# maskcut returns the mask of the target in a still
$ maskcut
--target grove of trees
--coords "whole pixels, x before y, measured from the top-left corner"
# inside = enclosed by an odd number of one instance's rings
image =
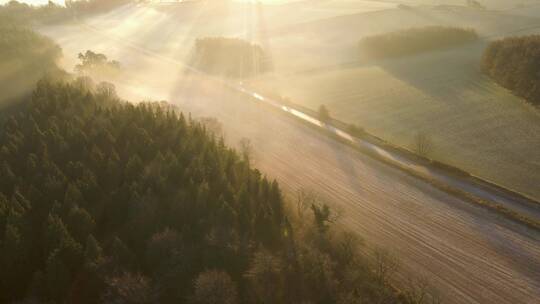
[[[485,51],[483,56],[481,65],[483,72],[491,77],[502,86],[510,90],[515,94],[525,99],[536,106],[540,105],[540,35],[531,35],[533,36],[511,37],[495,41],[490,44]]]
[[[79,53],[78,57],[81,63],[75,66],[75,70],[78,74],[92,76],[97,78],[118,76],[118,74],[120,71],[120,63],[115,60],[109,60],[105,54],[98,53],[88,50],[84,53]]]
[[[270,70],[269,60],[264,50],[259,46],[243,40],[234,38],[215,37],[211,38],[203,38],[196,40],[191,61],[192,66],[201,71],[210,74],[228,77],[241,78],[255,76],[266,72]]]
[[[370,36],[363,38],[359,43],[359,49],[361,56],[365,56],[369,58],[380,59],[390,57],[396,57],[412,55],[423,52],[438,50],[469,43],[478,39],[478,35],[475,30],[469,29],[440,26],[428,26],[424,27],[414,28]]]

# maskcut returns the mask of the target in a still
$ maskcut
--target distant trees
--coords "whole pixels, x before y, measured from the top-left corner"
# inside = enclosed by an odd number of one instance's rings
[[[116,8],[122,5],[138,2],[138,0],[65,0],[65,6],[57,4],[51,0],[45,5],[36,6],[17,1],[10,1],[3,5],[0,5],[0,23],[8,21],[20,25],[28,25],[36,23],[59,23],[71,20],[77,16],[81,16],[102,13]]]
[[[426,27],[414,28],[370,36],[363,38],[359,43],[359,49],[361,56],[377,59],[412,55],[423,52],[438,50],[469,43],[478,39],[478,35],[475,30],[451,27],[437,26],[428,26]]]
[[[94,14],[108,11],[118,7],[126,4],[138,2],[137,0],[66,0],[65,3],[66,7],[72,14],[79,15],[83,15]]]
[[[330,112],[326,106],[324,105],[320,105],[318,109],[318,117],[321,122],[326,123],[330,122],[331,119]]]
[[[467,6],[472,8],[479,9],[486,9],[486,7],[478,1],[476,0],[466,0],[466,2]]]
[[[486,49],[483,56],[481,64],[482,71],[493,79],[502,86],[510,90],[515,94],[523,98],[534,105],[539,106],[540,102],[540,35],[531,35],[533,36],[511,37],[492,42]]]
[[[228,77],[243,78],[255,76],[269,71],[270,66],[267,55],[261,47],[255,44],[240,39],[232,38],[216,37],[214,38],[204,38],[198,39],[195,43],[191,65],[203,72],[210,74]]]
[[[120,62],[113,60],[109,61],[106,55],[100,53],[96,53],[88,49],[85,53],[79,53],[78,57],[81,62],[75,66],[75,71],[80,74],[84,75],[88,75],[100,77],[107,77],[116,76],[120,70]],[[102,88],[106,91],[109,90],[106,88]]]
[[[208,132],[212,134],[217,138],[224,137],[224,132],[222,123],[216,118],[214,117],[201,117],[199,120],[201,124],[205,127]]]
[[[423,132],[419,132],[415,135],[414,140],[414,144],[415,152],[419,155],[424,157],[428,157],[430,153],[431,153],[433,148],[433,144],[430,136],[427,134]]]
[[[72,16],[66,8],[51,1],[49,1],[47,5],[37,6],[28,5],[28,4],[17,1],[10,1],[5,4],[0,6],[0,23],[4,21],[12,22],[20,26],[23,25],[29,25],[37,22],[42,23],[51,23],[65,21]]]

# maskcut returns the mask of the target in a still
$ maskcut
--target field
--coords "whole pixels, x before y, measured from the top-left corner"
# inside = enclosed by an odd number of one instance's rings
[[[363,115],[374,124],[387,125],[397,131],[407,129],[399,126],[400,110],[419,122],[439,124],[443,115],[450,126],[471,111],[493,111],[493,106],[484,100],[471,109],[452,108],[449,97],[436,99],[431,95],[442,94],[438,87],[428,90],[436,79],[459,77],[457,61],[445,63],[445,69],[435,70],[429,66],[440,61],[445,52],[422,56],[413,61],[410,66],[398,61],[375,64],[350,65],[334,68],[328,66],[349,61],[346,51],[338,57],[327,53],[332,49],[342,49],[345,44],[356,41],[356,36],[346,41],[350,27],[358,30],[358,36],[400,27],[390,22],[404,13],[395,10],[371,11],[365,14],[379,16],[382,25],[367,27],[372,21],[366,18],[350,17],[363,25],[352,27],[345,23],[329,26],[336,18],[333,10],[321,24],[321,36],[309,35],[312,21],[300,20],[281,29],[270,16],[283,12],[283,8],[265,8],[266,23],[256,14],[243,16],[241,7],[223,23],[214,18],[212,22],[204,22],[202,17],[219,13],[196,6],[171,13],[163,9],[127,7],[74,26],[41,29],[56,40],[64,50],[64,65],[69,71],[76,63],[77,53],[89,49],[107,54],[108,58],[121,61],[125,75],[115,83],[121,96],[133,100],[145,98],[169,100],[196,117],[214,117],[222,123],[227,143],[234,144],[247,137],[253,145],[253,163],[271,178],[276,178],[290,195],[301,188],[313,190],[343,214],[342,224],[362,236],[369,246],[387,248],[401,257],[403,272],[424,275],[442,292],[446,303],[529,303],[540,296],[540,283],[537,279],[540,272],[538,234],[476,206],[435,189],[422,181],[372,159],[346,146],[340,145],[330,138],[283,115],[269,111],[263,107],[214,84],[184,74],[180,63],[196,38],[212,35],[252,38],[264,46],[265,40],[275,56],[276,74],[261,79],[259,85],[278,86],[291,92],[298,86],[296,93],[300,99],[300,85],[309,91],[309,100],[298,99],[305,104],[317,105],[318,91],[340,94],[339,85],[346,89],[343,108],[340,115]],[[508,98],[505,111],[515,111],[514,125],[533,113],[501,89],[485,79],[486,91],[499,92]],[[468,88],[469,98],[462,97],[461,104],[476,105],[472,99],[484,92],[465,81],[454,80],[452,86],[438,81],[450,96],[462,96],[450,90]],[[513,23],[523,27],[533,19],[523,18],[504,19],[493,16],[483,32]],[[356,95],[365,92],[373,95],[372,107],[364,107],[369,114],[358,112]],[[485,123],[471,114],[468,127],[454,137],[474,138],[470,134]],[[410,94],[401,104],[398,98],[388,99],[384,91],[399,90],[397,94]],[[498,136],[506,130],[484,130],[482,137],[489,135],[501,145]],[[538,135],[538,125],[528,125],[533,130],[518,138],[531,139]],[[477,59],[466,55],[461,64],[472,68]],[[518,160],[534,158],[534,141],[529,141],[530,153]],[[475,81],[479,77],[472,69],[464,75]],[[364,83],[355,82],[356,73],[364,73]],[[296,55],[287,63],[285,50]],[[435,17],[424,14],[423,25]],[[296,49],[287,48],[287,41],[295,42]],[[464,147],[474,157],[476,148]],[[478,17],[470,12],[469,25]],[[424,63],[423,70],[418,67],[428,57],[433,59]],[[291,28],[306,29],[296,34]],[[331,109],[336,116],[339,110],[332,105]],[[438,120],[428,116],[439,112]],[[294,10],[284,17],[293,18]],[[120,22],[115,21],[116,17],[126,17]],[[284,80],[278,83],[274,80],[279,76]],[[268,29],[264,36],[260,29]],[[254,24],[244,29],[243,24]],[[464,14],[451,14],[463,18]],[[376,106],[386,104],[386,108]]]
[[[488,41],[508,34],[534,33],[540,25],[540,19],[501,12],[481,11],[454,8],[447,10],[424,7],[412,10],[393,9],[335,18],[304,24],[285,31],[290,41],[311,31],[324,34],[318,40],[333,41],[332,47],[343,49],[352,48],[353,38],[342,39],[338,29],[351,28],[361,29],[356,37],[413,26],[436,25],[450,25],[475,28],[479,33],[483,41],[462,47],[399,59],[380,61],[355,60],[352,51],[340,58],[326,59],[328,52],[323,52],[293,68],[284,61],[285,55],[276,57],[276,67],[285,66],[289,68],[279,69],[272,75],[252,81],[251,85],[264,91],[277,93],[300,105],[315,109],[322,104],[326,105],[335,117],[343,121],[356,124],[392,143],[411,149],[415,147],[415,138],[418,133],[428,134],[434,144],[429,156],[468,171],[476,175],[540,200],[540,153],[540,112],[496,84],[479,71],[479,60]],[[378,28],[369,27],[368,24],[377,24]],[[390,22],[399,19],[399,24]]]
[[[146,52],[157,52],[159,56],[185,62],[189,57],[195,40],[202,37],[220,36],[241,38],[261,45],[271,55],[274,72],[250,82],[254,88],[280,94],[299,104],[315,109],[322,104],[327,105],[335,118],[362,126],[368,131],[397,145],[413,148],[415,135],[421,132],[428,134],[434,144],[429,156],[540,200],[540,153],[540,113],[484,76],[479,72],[479,60],[487,41],[507,35],[536,33],[540,28],[540,18],[532,12],[540,11],[540,1],[526,0],[511,2],[500,0],[482,1],[489,10],[478,10],[457,6],[429,6],[442,4],[459,5],[465,1],[331,1],[297,2],[280,5],[257,6],[238,3],[221,6],[206,6],[199,3],[156,5],[152,9],[129,6],[86,21],[84,25],[103,34],[85,41],[93,50],[104,53],[132,69],[147,71],[149,66],[128,56],[124,49],[104,42],[104,38],[122,41],[136,48],[143,47]],[[463,47],[411,57],[375,62],[360,59],[356,46],[361,37],[397,30],[432,25],[453,26],[476,29],[481,38],[481,42]],[[73,54],[85,50],[76,38],[64,33],[62,28],[45,29]],[[74,66],[77,56],[65,56],[64,66]],[[130,91],[144,94],[143,85],[130,85]],[[166,81],[173,86],[181,72],[172,76]],[[401,3],[416,5],[412,8],[396,8]],[[137,26],[140,21],[148,25],[143,28]]]

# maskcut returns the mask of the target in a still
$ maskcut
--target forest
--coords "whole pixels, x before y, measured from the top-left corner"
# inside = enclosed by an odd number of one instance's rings
[[[58,78],[63,73],[56,65],[56,61],[61,58],[62,53],[61,49],[50,39],[42,36],[27,28],[22,27],[4,19],[0,19],[0,79],[3,79],[0,83],[0,109],[4,107],[7,103],[11,102],[32,89],[35,83],[41,78],[47,75],[53,75]]]
[[[532,35],[534,36],[512,37],[492,42],[486,49],[483,56],[481,64],[483,72],[489,76],[502,86],[510,90],[516,95],[523,98],[535,106],[540,106],[540,75],[538,71],[540,70],[540,35]]]
[[[237,78],[241,78],[255,76],[269,71],[270,67],[269,60],[265,52],[259,45],[253,44],[243,40],[234,38],[214,37],[210,38],[203,38],[196,40],[191,61],[191,65],[199,70],[209,74]]]
[[[439,50],[472,42],[478,39],[478,35],[475,30],[469,29],[439,26],[428,26],[426,27],[414,28],[370,36],[361,39],[359,43],[359,52],[361,56],[365,56],[374,59],[381,59],[391,57],[407,56],[430,51]]]
[[[1,50],[4,63],[40,59],[45,77],[38,81],[33,92],[17,97],[18,104],[0,112],[0,291],[0,303],[348,303],[420,303],[418,289],[414,288],[399,292],[390,284],[398,266],[397,259],[386,251],[369,249],[353,234],[343,231],[336,226],[337,214],[313,194],[300,193],[294,200],[286,200],[277,182],[270,180],[252,166],[247,148],[239,153],[225,145],[223,139],[208,130],[206,125],[184,115],[173,106],[162,102],[133,104],[121,100],[110,83],[95,83],[89,76],[74,77],[56,67],[55,62],[62,52],[53,42],[27,29],[11,25],[1,29],[4,46]],[[81,54],[81,70],[97,61],[110,64],[104,55],[89,51]]]
[[[56,83],[42,79],[24,107],[6,119],[0,129],[0,247],[0,286],[1,304],[19,300],[53,303],[357,303],[365,302],[407,303],[407,294],[397,295],[388,284],[393,265],[390,259],[380,261],[386,271],[378,271],[357,252],[359,244],[350,234],[334,232],[332,210],[316,200],[301,199],[295,208],[287,207],[278,184],[250,166],[249,154],[240,155],[226,146],[221,139],[211,136],[201,124],[161,104],[145,103],[134,105],[119,100],[106,84],[94,85],[86,79],[78,79],[70,83]]]

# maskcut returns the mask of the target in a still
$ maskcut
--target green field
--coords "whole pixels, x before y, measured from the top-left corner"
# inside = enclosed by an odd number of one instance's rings
[[[406,21],[410,13],[423,14],[424,18],[412,26],[429,24],[430,19],[434,24],[451,25],[454,16],[456,26],[469,26],[476,29],[484,40],[473,44],[444,51],[434,52],[404,58],[373,62],[361,61],[351,64],[337,64],[331,59],[325,60],[326,53],[308,59],[312,63],[319,59],[319,66],[303,62],[305,69],[281,69],[271,75],[252,81],[251,85],[262,90],[279,94],[300,105],[315,109],[324,104],[329,108],[335,118],[364,127],[369,132],[399,146],[414,149],[416,134],[421,133],[428,134],[433,144],[428,157],[453,165],[486,179],[540,200],[540,152],[540,112],[495,83],[480,72],[479,60],[488,41],[507,33],[535,32],[534,25],[540,25],[540,19],[493,12],[465,11],[461,13],[431,9],[419,9],[412,12],[400,10],[390,10],[364,14],[365,18],[347,16],[302,26],[288,32],[287,37],[291,40],[308,32],[308,28],[325,28],[327,33],[321,40],[335,33],[337,28],[359,28],[363,35],[369,32],[360,25],[370,23],[369,18],[377,20],[376,24],[386,24],[387,31],[403,25],[379,22],[384,19],[397,18],[401,13]],[[339,45],[345,48],[353,42],[333,36],[336,41],[332,47]],[[281,61],[279,55],[276,59],[278,68]],[[346,61],[346,56],[335,60]],[[281,66],[292,66],[282,62]],[[326,61],[330,67],[323,67]]]

